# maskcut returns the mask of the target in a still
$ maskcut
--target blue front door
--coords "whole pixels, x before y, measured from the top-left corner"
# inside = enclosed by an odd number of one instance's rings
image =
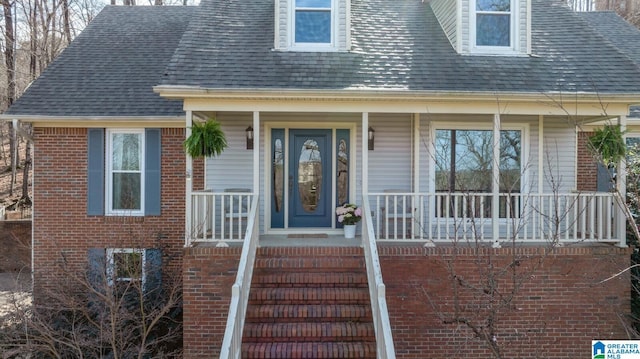
[[[333,182],[331,176],[333,163],[332,158],[332,131],[328,129],[291,129],[289,133],[289,175],[289,216],[288,221],[289,227],[331,227],[333,213],[333,209],[331,205],[332,187]]]

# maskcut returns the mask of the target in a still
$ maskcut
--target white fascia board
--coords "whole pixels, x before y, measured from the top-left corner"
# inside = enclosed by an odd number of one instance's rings
[[[167,116],[163,117],[155,116],[57,116],[35,115],[20,115],[0,114],[0,120],[11,120],[15,119],[24,122],[32,123],[38,127],[76,127],[80,128],[103,127],[107,127],[116,125],[120,127],[148,127],[151,125],[158,127],[169,128],[183,128],[185,125],[185,116]]]

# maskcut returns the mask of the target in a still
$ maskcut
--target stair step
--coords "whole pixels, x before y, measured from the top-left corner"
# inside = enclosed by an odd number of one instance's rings
[[[360,256],[339,256],[337,257],[280,257],[264,258],[260,257],[255,260],[255,270],[266,269],[288,269],[323,270],[330,269],[337,272],[347,272],[356,269],[365,269],[365,260]]]
[[[268,272],[262,271],[262,272],[254,274],[252,287],[265,287],[269,286],[290,287],[315,287],[320,286],[327,287],[331,286],[336,287],[368,287],[367,277],[365,272],[349,272],[345,273],[327,272]]]
[[[344,305],[332,304],[310,305],[292,305],[276,304],[274,305],[249,305],[247,309],[246,322],[273,322],[284,319],[288,322],[297,321],[342,321],[347,320],[354,321],[358,320],[371,322],[372,316],[370,305]]]
[[[369,294],[368,289],[364,288],[280,288],[276,287],[272,288],[256,288],[252,288],[249,294],[249,304],[297,304],[301,303],[308,304],[321,304],[325,303],[342,304],[365,304],[369,303]]]
[[[375,333],[372,323],[336,322],[313,323],[305,322],[299,322],[295,323],[249,323],[245,325],[243,335],[246,342],[280,342],[285,341],[289,342],[334,341],[348,342],[359,341],[375,341]]]
[[[243,343],[242,347],[243,357],[248,359],[259,358],[303,359],[338,358],[376,358],[376,352],[375,343],[345,342],[303,342],[287,343],[283,342],[271,343],[263,342],[265,343]]]

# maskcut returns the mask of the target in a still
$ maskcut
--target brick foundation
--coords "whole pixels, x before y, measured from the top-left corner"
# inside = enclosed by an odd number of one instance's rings
[[[460,317],[477,322],[488,317],[487,305],[491,296],[484,292],[488,276],[479,273],[486,272],[489,257],[495,269],[507,269],[505,273],[494,277],[498,290],[506,297],[513,287],[510,274],[515,267],[521,286],[512,302],[499,310],[496,322],[496,338],[506,358],[538,358],[542,352],[545,358],[571,358],[590,357],[592,339],[626,339],[626,334],[619,318],[630,312],[630,289],[629,276],[625,274],[603,284],[598,282],[629,266],[629,250],[607,247],[559,248],[547,255],[542,248],[488,249],[478,255],[469,250],[454,255],[453,248],[415,248],[381,247],[380,256],[397,358],[463,358],[467,357],[482,358],[492,357],[487,345],[462,323],[444,323],[454,317],[454,298],[459,299]],[[453,296],[454,283],[462,283],[457,296]],[[508,265],[517,259],[517,266]],[[469,289],[470,285],[480,289]],[[451,278],[455,271],[457,278]]]
[[[229,305],[231,297],[231,288],[236,278],[238,265],[241,253],[241,248],[196,247],[184,249],[183,268],[183,312],[184,358],[208,358],[219,357],[220,349],[224,335]]]

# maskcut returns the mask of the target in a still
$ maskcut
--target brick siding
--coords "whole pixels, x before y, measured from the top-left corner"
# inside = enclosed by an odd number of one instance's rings
[[[162,165],[161,169],[162,211],[160,216],[131,217],[121,216],[87,216],[87,128],[34,128],[34,218],[34,285],[36,297],[54,283],[62,262],[70,270],[87,268],[87,249],[92,248],[123,247],[162,247],[168,270],[179,272],[181,267],[181,253],[184,242],[185,210],[185,156],[181,146],[184,139],[184,129],[162,129]]]
[[[592,136],[594,132],[578,132],[577,145],[577,191],[596,191],[597,187],[597,175],[598,169],[597,164],[591,152],[588,147],[588,138]]]

